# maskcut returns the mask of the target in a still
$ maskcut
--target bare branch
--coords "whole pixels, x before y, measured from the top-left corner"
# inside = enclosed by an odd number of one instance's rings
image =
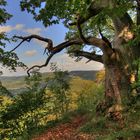
[[[35,65],[28,69],[27,72],[27,73],[30,78],[30,71],[35,68],[39,68],[39,69],[44,67],[47,66],[51,59],[55,54],[56,53],[51,53],[53,54],[50,54],[46,60],[46,62],[44,64],[40,65]]]
[[[10,51],[9,50],[10,53],[16,50],[24,41],[23,39],[17,46]]]
[[[83,43],[80,39],[76,39],[72,40],[66,41],[60,44],[55,47],[54,46],[52,50],[50,50],[50,54],[46,60],[46,62],[42,65],[35,65],[30,68],[29,68],[27,72],[28,76],[30,76],[30,71],[35,68],[39,68],[39,69],[44,67],[47,66],[53,56],[61,51],[67,47],[69,47],[71,45],[75,44],[79,45]]]
[[[60,52],[64,49],[72,45],[80,45],[84,44],[83,40],[79,38],[75,38],[77,39],[71,39],[60,44],[55,47],[53,47],[53,48],[50,52],[50,54],[47,59],[45,63],[46,64],[41,65],[37,65],[33,66],[29,69],[28,69],[27,73],[30,77],[30,71],[35,68],[39,68],[39,69],[48,65],[49,62],[54,55]],[[102,63],[101,56],[94,55],[87,52],[77,52],[79,51],[75,52],[77,55],[86,57],[87,58],[92,60],[93,58],[96,62],[97,61]],[[101,48],[105,48],[103,47],[104,41],[101,39],[100,39],[93,37],[88,37],[90,38],[85,38],[88,40],[89,44],[94,45],[96,45]]]
[[[54,47],[53,48],[53,44],[52,40],[48,39],[49,38],[44,38],[37,35],[31,35],[26,37],[18,36],[14,36],[17,38],[23,40],[12,50],[14,50],[19,47],[22,43],[26,41],[30,42],[32,38],[33,39],[34,38],[48,43],[49,46],[45,48],[47,49],[46,50],[50,51],[49,52],[48,58],[47,58],[45,63],[42,65],[35,65],[28,69],[27,73],[30,77],[30,71],[35,68],[39,68],[39,69],[43,67],[47,66],[51,59],[54,55],[60,52],[64,49],[72,45],[81,45],[85,43],[81,38],[75,38],[69,39],[69,40],[59,44],[60,45],[58,45]],[[95,37],[87,37],[86,40],[88,41],[88,45],[93,45],[99,47],[104,53],[106,50],[108,48],[104,46],[106,45],[105,42],[103,40]],[[102,60],[98,57],[102,57],[101,56],[90,55],[90,52],[89,54],[85,52],[76,52],[78,56],[79,55],[84,56],[85,54],[85,57],[91,59],[91,60],[94,59],[95,61],[102,62]]]
[[[11,52],[12,52],[18,48],[22,43],[26,41],[29,42],[33,39],[37,39],[44,42],[48,43],[47,47],[46,47],[44,52],[46,52],[46,49],[49,51],[53,49],[53,43],[51,39],[45,38],[38,35],[32,35],[24,37],[20,36],[14,36],[14,38],[21,39],[22,40],[15,48],[10,51]]]

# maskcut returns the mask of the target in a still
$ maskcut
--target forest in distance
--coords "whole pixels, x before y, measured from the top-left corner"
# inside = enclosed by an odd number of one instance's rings
[[[140,0],[48,0],[0,0],[0,140],[140,140]]]

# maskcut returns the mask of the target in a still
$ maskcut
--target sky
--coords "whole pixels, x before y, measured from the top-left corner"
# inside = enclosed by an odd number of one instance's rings
[[[12,14],[13,16],[5,25],[1,26],[0,27],[0,32],[6,32],[6,34],[10,37],[11,37],[15,35],[22,36],[28,36],[26,35],[36,34],[45,37],[50,38],[54,43],[56,45],[64,41],[65,35],[68,30],[63,26],[63,24],[54,25],[50,27],[45,28],[41,22],[37,22],[34,20],[32,15],[26,12],[21,12],[20,8],[19,3],[20,0],[7,0],[8,4],[6,8],[8,13]],[[29,43],[26,42],[20,46],[15,52],[16,52],[20,60],[21,61],[25,63],[28,67],[30,67],[36,64],[40,65],[44,63],[47,57],[47,55],[43,55],[44,49],[47,44],[43,42],[37,40],[33,40]],[[73,58],[69,57],[64,51],[54,56],[56,57],[52,58],[51,62],[56,63],[59,68],[63,70],[69,70],[67,71],[78,70],[99,70],[103,68],[103,65],[97,62],[92,61],[88,63],[86,63],[87,59],[83,59],[79,62],[75,62]],[[26,75],[26,71],[21,68],[17,68],[16,72],[9,71],[6,67],[2,69],[3,73],[3,76],[9,76]],[[10,50],[15,47],[18,43],[18,42],[14,43],[14,42],[7,44],[6,50]],[[40,71],[42,72],[46,72],[50,71],[50,64],[46,67],[41,69]]]

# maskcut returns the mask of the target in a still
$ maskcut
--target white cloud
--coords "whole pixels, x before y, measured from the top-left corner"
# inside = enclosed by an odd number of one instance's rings
[[[15,31],[19,30],[17,31],[21,31],[28,34],[35,34],[40,35],[42,30],[41,28],[24,28],[26,27],[22,24],[17,24],[14,26],[9,25],[5,26],[1,26],[0,29],[0,33],[5,32],[10,32],[15,30]]]
[[[47,45],[47,43],[39,40],[34,40],[34,42],[43,48],[45,48]]]
[[[13,30],[13,27],[8,25],[9,26],[1,26],[0,29],[0,33],[5,32],[9,32]]]
[[[5,26],[1,26],[0,29],[0,33],[5,32],[10,32],[14,30],[21,30],[25,27],[24,26],[23,24],[16,24],[15,26],[11,26],[9,25]]]
[[[17,30],[21,30],[25,27],[24,26],[23,24],[16,24],[15,28],[13,29]]]
[[[64,54],[56,56],[53,60],[53,62],[56,62],[58,66],[59,67],[64,70],[70,70],[68,71],[77,70],[99,70],[103,69],[103,64],[93,61],[91,61],[88,63],[86,63],[88,59],[84,58],[80,61],[79,62],[75,62],[73,58],[72,60],[72,58],[67,55],[69,54]]]
[[[40,35],[42,30],[41,28],[31,28],[23,30],[29,34],[35,34]]]
[[[42,68],[40,71],[41,72],[48,72],[52,71],[50,69],[50,64],[52,63],[56,63],[59,69],[60,68],[62,70],[74,71],[77,70],[100,70],[104,68],[103,65],[103,64],[93,61],[92,61],[88,63],[86,63],[87,59],[82,59],[81,61],[77,62],[73,61],[75,60],[73,59],[72,58],[67,55],[69,54],[59,54],[55,56],[50,62],[47,67]],[[34,65],[41,65],[45,63],[45,60],[40,60],[38,61],[37,61],[33,63],[28,65],[30,67]]]
[[[36,55],[37,53],[37,51],[35,50],[30,50],[28,51],[27,51],[23,54],[26,56],[31,57]]]

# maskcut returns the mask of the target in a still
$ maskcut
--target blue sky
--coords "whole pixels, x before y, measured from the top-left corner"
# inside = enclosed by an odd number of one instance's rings
[[[33,19],[32,15],[26,12],[21,12],[19,4],[19,0],[7,0],[8,4],[6,8],[9,13],[13,15],[13,17],[8,21],[7,21],[6,25],[0,27],[0,32],[5,31],[9,37],[10,37],[14,35],[20,35],[24,36],[32,34],[36,34],[52,39],[55,45],[60,43],[64,41],[65,35],[67,31],[67,29],[61,24],[52,26],[45,29],[41,22],[37,22]],[[43,54],[44,48],[47,44],[44,43],[36,40],[34,40],[30,43],[25,43],[19,47],[16,51],[16,52],[20,59],[22,61],[30,67],[31,66],[35,64],[42,64],[45,60],[47,56]],[[66,70],[94,70],[101,69],[103,66],[98,63],[92,62],[85,64],[86,60],[85,59],[78,63],[74,61],[74,59],[68,57],[68,55],[63,52],[62,52],[56,56],[52,59],[52,62],[57,62],[57,64],[61,69]],[[12,72],[10,72],[6,69],[5,68],[3,69],[4,75],[12,76],[15,75],[21,75],[26,74],[26,72],[19,68],[16,73]],[[7,50],[10,50],[17,45],[17,41],[16,43],[13,43],[7,44]],[[40,71],[49,71],[49,65],[47,68],[44,68]]]

